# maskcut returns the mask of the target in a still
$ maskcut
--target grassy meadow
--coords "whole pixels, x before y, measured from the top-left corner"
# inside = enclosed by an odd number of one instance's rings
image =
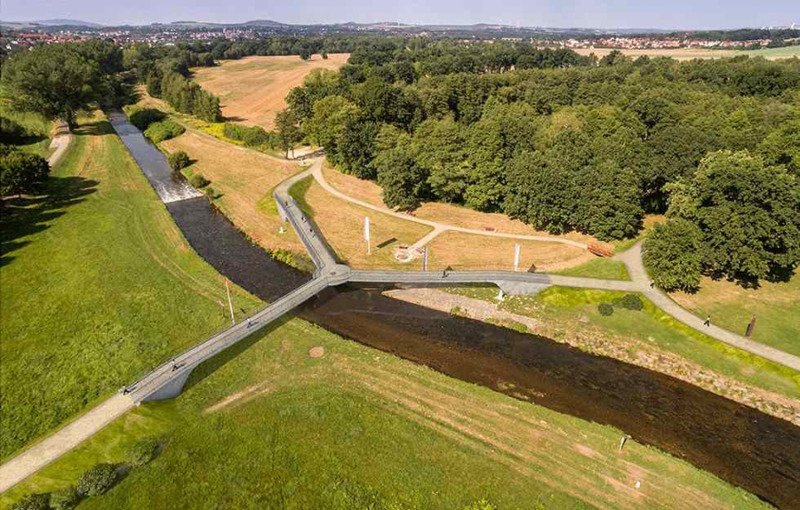
[[[705,508],[756,509],[768,507],[755,497],[660,451],[629,441],[621,453],[617,451],[621,431],[573,418],[447,377],[429,369],[340,338],[300,319],[287,319],[195,370],[186,391],[172,402],[141,405],[116,424],[0,498],[0,509],[27,492],[53,490],[71,483],[78,469],[102,459],[120,463],[126,459],[124,446],[140,436],[159,436],[166,446],[160,456],[144,467],[136,468],[107,494],[84,500],[79,509],[270,508],[305,509],[465,509],[483,499],[498,509],[626,509],[677,508],[692,500]],[[324,357],[310,357],[312,347],[323,347]]]
[[[103,117],[83,120],[64,159],[53,169],[47,195],[5,199],[1,223],[3,244],[0,268],[0,355],[3,361],[0,377],[3,411],[0,421],[0,457],[6,458],[167,358],[227,325],[224,280],[189,247],[132,157]],[[238,288],[233,288],[234,307],[239,314],[254,310],[261,302]]]

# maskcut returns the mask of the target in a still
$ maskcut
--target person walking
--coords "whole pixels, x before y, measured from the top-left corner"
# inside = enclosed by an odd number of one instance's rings
[[[704,320],[704,325],[708,327],[710,327],[710,322],[711,320],[710,315],[707,315],[707,317],[705,321]]]
[[[171,363],[172,361],[172,370],[173,372],[177,370],[178,370],[178,366],[176,362],[175,358],[172,358]]]

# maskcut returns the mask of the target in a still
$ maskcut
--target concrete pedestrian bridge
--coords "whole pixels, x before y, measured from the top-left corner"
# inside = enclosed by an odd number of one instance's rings
[[[487,283],[494,284],[509,294],[530,294],[552,285],[572,287],[634,292],[641,292],[658,306],[681,321],[726,343],[800,371],[800,358],[755,342],[715,326],[703,327],[702,320],[681,308],[658,290],[650,287],[639,256],[624,260],[632,276],[632,281],[622,281],[506,271],[419,271],[355,270],[338,262],[326,242],[289,193],[290,186],[314,173],[312,168],[296,175],[278,185],[273,194],[281,218],[294,228],[316,267],[312,279],[254,314],[248,320],[235,325],[187,350],[124,389],[124,393],[136,402],[174,398],[180,394],[193,369],[205,361],[264,327],[270,324],[328,287],[349,283],[372,284],[447,285]]]

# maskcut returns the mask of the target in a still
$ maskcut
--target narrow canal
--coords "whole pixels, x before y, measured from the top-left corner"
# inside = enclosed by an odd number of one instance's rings
[[[348,286],[304,306],[298,314],[322,327],[363,344],[433,368],[448,375],[500,391],[525,395],[531,402],[590,421],[611,425],[628,433],[639,442],[655,446],[748,491],[781,508],[800,508],[800,428],[674,378],[609,358],[595,356],[536,335],[524,334],[478,321],[458,317],[383,296],[379,290]],[[311,278],[272,259],[264,250],[253,245],[234,225],[215,211],[204,197],[167,203],[167,207],[192,247],[224,276],[264,300],[272,301]],[[126,144],[132,152],[142,146]],[[114,124],[130,124],[114,118]]]

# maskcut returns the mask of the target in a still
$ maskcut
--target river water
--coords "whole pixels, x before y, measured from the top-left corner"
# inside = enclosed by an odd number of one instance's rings
[[[537,335],[525,334],[384,297],[379,290],[347,286],[305,305],[299,315],[329,330],[364,344],[431,367],[450,376],[510,393],[524,394],[529,401],[579,418],[620,428],[641,443],[653,445],[752,493],[781,508],[800,508],[800,427],[668,376],[609,358],[592,355]],[[204,197],[167,203],[168,209],[193,248],[219,272],[260,298],[271,302],[311,278],[273,259],[262,249],[252,244],[236,227],[214,209]],[[138,146],[127,145],[134,152]]]

